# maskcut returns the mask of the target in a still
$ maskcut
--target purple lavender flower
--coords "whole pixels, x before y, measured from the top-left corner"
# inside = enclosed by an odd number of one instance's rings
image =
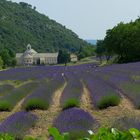
[[[74,73],[70,71],[71,72],[65,72],[65,76],[67,80],[67,84],[63,92],[62,91],[62,95],[60,101],[61,105],[63,108],[64,109],[76,106],[77,107],[79,106],[80,102],[80,98],[83,92],[83,88],[82,84],[80,80]]]
[[[20,112],[18,112],[10,116],[3,121],[0,125],[0,132],[4,133],[8,133],[12,135],[16,138],[18,138],[18,139],[23,137],[27,132],[30,128],[34,126],[36,121],[37,121],[37,117],[34,115],[33,114],[22,111]]]
[[[89,113],[82,110],[83,109],[73,108],[69,108],[71,109],[64,110],[54,121],[53,126],[57,128],[61,133],[64,132],[69,132],[71,136],[71,139],[76,139],[82,137],[84,134],[84,136],[87,135],[87,130],[92,130],[93,128],[93,126],[97,125],[97,123],[95,119],[93,118],[92,117]]]

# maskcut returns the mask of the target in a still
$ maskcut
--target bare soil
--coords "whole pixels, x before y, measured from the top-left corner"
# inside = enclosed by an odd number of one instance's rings
[[[48,128],[52,126],[54,120],[59,114],[62,110],[61,106],[60,105],[60,100],[61,94],[64,89],[64,87],[67,85],[65,84],[61,89],[57,90],[54,94],[52,102],[48,109],[49,110],[43,110],[45,111],[39,110],[35,110],[31,112],[39,117],[37,118],[39,118],[37,123],[35,127],[30,130],[30,135],[32,135],[36,137],[39,136],[47,137],[49,136],[48,133]]]
[[[132,117],[139,118],[140,114],[140,111],[136,109],[135,108],[129,99],[122,94],[120,93],[122,98],[120,103],[118,106],[110,107],[106,108],[108,109],[100,110],[96,109],[93,105],[91,100],[89,92],[84,85],[84,92],[81,98],[81,105],[80,107],[84,110],[90,113],[93,117],[94,118],[98,121],[97,122],[103,126],[110,127],[116,119],[126,116],[128,117]],[[93,129],[94,130],[96,130],[97,129],[96,125]]]
[[[82,93],[80,108],[88,112],[96,119],[98,123],[94,125],[94,126],[93,130],[95,131],[98,129],[99,125],[97,124],[100,124],[102,125],[100,126],[105,126],[110,127],[116,119],[127,116],[127,117],[131,117],[140,118],[140,111],[135,108],[130,100],[121,93],[120,94],[122,98],[120,103],[118,106],[110,107],[106,109],[102,110],[99,110],[93,106],[88,89],[84,86],[83,95]],[[37,124],[29,131],[29,135],[35,136],[36,137],[41,136],[47,139],[48,139],[49,135],[48,134],[48,128],[52,126],[54,120],[59,114],[62,110],[61,106],[60,105],[60,100],[61,94],[64,89],[66,85],[66,83],[62,88],[58,90],[54,93],[52,102],[48,109],[49,110],[38,110],[30,111],[34,114],[37,115],[39,119],[38,120]],[[6,118],[12,114],[21,110],[22,108],[22,104],[24,100],[25,99],[21,100],[11,112],[0,112],[0,122],[1,122]]]

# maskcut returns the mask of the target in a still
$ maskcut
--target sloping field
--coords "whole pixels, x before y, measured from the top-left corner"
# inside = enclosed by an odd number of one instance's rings
[[[28,134],[35,136],[49,137],[47,130],[49,127],[54,126],[58,128],[62,132],[70,132],[71,139],[75,139],[87,135],[86,131],[90,129],[96,131],[99,126],[116,127],[120,129],[126,129],[133,127],[140,129],[140,84],[140,62],[135,63],[123,64],[116,64],[103,67],[99,67],[94,63],[75,66],[69,66],[65,67],[61,66],[47,66],[33,67],[9,69],[9,70],[0,72],[0,132],[6,132],[12,134],[17,138],[21,138]],[[129,121],[131,122],[128,126]]]

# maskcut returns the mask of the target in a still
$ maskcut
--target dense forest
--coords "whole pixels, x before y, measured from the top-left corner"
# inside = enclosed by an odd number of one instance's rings
[[[103,39],[105,40],[98,40],[97,45],[98,46],[96,50],[97,54],[101,57],[102,56],[106,56],[107,60],[108,60],[113,56],[115,56],[116,59],[114,60],[117,62],[123,63],[125,62],[129,62],[140,61],[140,18],[139,18],[134,21],[129,22],[131,23],[126,23],[126,24],[122,22],[118,24],[118,25],[111,29],[107,30],[106,35],[107,36]]]
[[[36,7],[33,7],[32,5],[22,2],[19,3],[19,4],[4,0],[0,0],[0,48],[4,47],[9,49],[10,48],[16,52],[23,52],[25,49],[27,44],[30,43],[33,47],[35,49],[39,52],[46,52],[46,51],[50,52],[54,52],[59,50],[60,49],[65,49],[71,52],[75,52],[79,51],[80,48],[85,47],[90,45],[81,39],[73,32],[55,21],[50,19],[46,16],[36,11]]]

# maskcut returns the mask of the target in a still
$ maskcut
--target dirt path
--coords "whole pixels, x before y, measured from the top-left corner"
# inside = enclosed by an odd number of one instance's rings
[[[118,118],[120,118],[124,116],[131,117],[136,117],[140,116],[140,111],[136,109],[135,108],[129,99],[122,94],[120,92],[122,99],[119,105],[114,107],[110,107],[106,109],[102,110],[95,109],[92,104],[90,97],[89,92],[84,85],[84,90],[83,94],[81,98],[81,105],[80,107],[84,110],[88,112],[96,119],[99,124],[102,124],[102,126],[111,126],[114,121]],[[98,128],[95,126],[94,130],[95,130]]]
[[[25,99],[24,97],[21,101],[19,101],[13,109],[12,112],[17,112],[22,110],[22,105]]]
[[[52,126],[53,122],[53,121],[58,115],[61,112],[62,108],[60,106],[60,100],[61,94],[64,89],[66,85],[66,83],[61,89],[57,90],[54,94],[52,102],[49,108],[47,108],[49,109],[45,111],[39,110],[32,111],[32,113],[36,114],[38,116],[39,120],[34,128],[30,130],[30,134],[36,137],[37,136],[41,135],[42,136],[46,137],[47,136],[48,138],[48,128]]]

